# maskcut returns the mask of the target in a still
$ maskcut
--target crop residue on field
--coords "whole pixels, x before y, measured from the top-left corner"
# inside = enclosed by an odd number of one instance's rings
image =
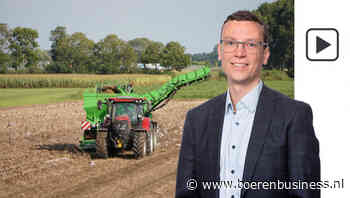
[[[164,107],[153,113],[154,120],[158,121],[160,127],[159,136],[159,149],[152,155],[139,160],[134,160],[126,155],[104,160],[91,158],[91,153],[81,151],[78,147],[78,143],[81,136],[80,123],[85,116],[81,102],[70,102],[46,105],[35,105],[28,107],[19,107],[0,109],[0,185],[5,188],[0,188],[0,197],[37,197],[37,195],[44,195],[48,197],[72,197],[82,195],[89,197],[122,197],[173,197],[175,185],[175,180],[178,151],[181,140],[182,128],[187,110],[200,104],[203,100],[196,101],[171,101]],[[148,188],[142,188],[147,184]]]

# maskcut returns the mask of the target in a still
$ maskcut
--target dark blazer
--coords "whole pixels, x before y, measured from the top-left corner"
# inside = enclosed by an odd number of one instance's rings
[[[264,85],[262,89],[255,114],[251,135],[246,156],[243,177],[243,181],[247,181],[264,182],[268,181],[293,182],[315,182],[320,181],[320,171],[319,144],[314,132],[312,121],[312,111],[309,105],[305,103],[291,99],[269,88]],[[212,99],[188,112],[185,121],[178,165],[175,198],[195,197],[199,198],[219,198],[219,190],[204,190],[200,182],[205,181],[220,181],[220,153],[221,137],[225,111],[226,93]],[[241,198],[286,198],[290,197],[307,198],[320,198],[320,190],[302,190],[294,189],[286,190],[243,189],[241,192]],[[188,190],[186,184],[189,179],[195,179],[198,187],[194,190]]]

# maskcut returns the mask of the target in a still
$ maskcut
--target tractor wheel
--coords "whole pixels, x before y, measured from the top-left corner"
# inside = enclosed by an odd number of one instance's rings
[[[107,132],[97,132],[96,141],[96,153],[98,157],[103,158],[108,158],[110,154],[109,152],[108,143],[108,136]]]
[[[155,124],[152,131],[152,146],[153,150],[152,152],[156,151],[157,145],[157,141],[158,129],[157,124]]]
[[[147,134],[144,132],[133,132],[134,134],[133,138],[133,142],[132,149],[135,155],[135,158],[138,159],[142,158],[143,157],[147,154],[147,141],[146,143],[147,138]]]
[[[147,151],[146,150],[147,155],[151,155],[153,151],[153,130],[150,130],[147,134],[147,143],[146,147]]]

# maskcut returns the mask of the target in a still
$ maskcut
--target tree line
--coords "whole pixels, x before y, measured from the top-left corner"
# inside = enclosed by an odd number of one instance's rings
[[[165,45],[160,42],[150,40],[146,38],[137,38],[128,41],[124,41],[115,34],[111,34],[96,43],[87,38],[85,34],[80,32],[68,34],[65,26],[59,26],[51,31],[50,41],[52,42],[50,50],[46,51],[41,50],[36,40],[39,36],[38,32],[32,28],[17,27],[13,29],[9,29],[7,24],[0,24],[0,73],[6,73],[10,71],[33,73],[45,72],[54,73],[128,73],[140,71],[136,63],[151,64],[158,63],[170,70],[171,69],[180,70],[189,65],[194,64],[216,66],[221,65],[218,61],[217,48],[217,43],[209,53],[185,54],[185,47],[178,42],[172,41]],[[269,45],[271,54],[267,68],[286,70],[292,78],[294,74],[294,0],[279,0],[269,3],[263,3],[253,12],[269,26]],[[150,70],[142,70],[141,72],[150,72]]]
[[[146,72],[160,72],[142,69],[137,67],[137,63],[150,64],[160,64],[167,69],[173,69],[180,70],[191,64],[191,54],[185,54],[185,47],[178,42],[172,41],[164,45],[163,43],[150,40],[146,38],[138,38],[128,41],[124,41],[114,34],[107,35],[105,38],[96,43],[88,38],[84,33],[78,32],[69,35],[65,26],[58,26],[51,31],[50,40],[52,42],[50,50],[46,51],[41,50],[36,40],[39,36],[38,32],[34,29],[22,27],[17,27],[13,29],[9,29],[7,24],[0,24],[0,73],[16,72],[27,73],[98,73],[102,74],[123,73]]]
[[[264,3],[260,5],[257,9],[253,11],[264,23],[268,25],[269,29],[269,39],[270,54],[269,62],[266,68],[273,69],[286,70],[289,76],[294,77],[294,0],[279,0],[271,3]],[[217,51],[217,45],[215,45],[212,51],[208,53],[198,53],[192,55],[192,61],[195,63],[201,63],[215,65],[219,65]]]

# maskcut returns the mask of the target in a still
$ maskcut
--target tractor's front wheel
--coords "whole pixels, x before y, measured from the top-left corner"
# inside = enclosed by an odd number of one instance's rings
[[[108,145],[108,133],[106,132],[97,132],[96,141],[96,153],[98,157],[103,158],[108,158],[110,154],[109,152]]]
[[[142,158],[143,157],[147,154],[147,134],[144,132],[133,132],[134,134],[133,139],[132,143],[133,141],[132,149],[135,155],[135,158],[138,159]]]

